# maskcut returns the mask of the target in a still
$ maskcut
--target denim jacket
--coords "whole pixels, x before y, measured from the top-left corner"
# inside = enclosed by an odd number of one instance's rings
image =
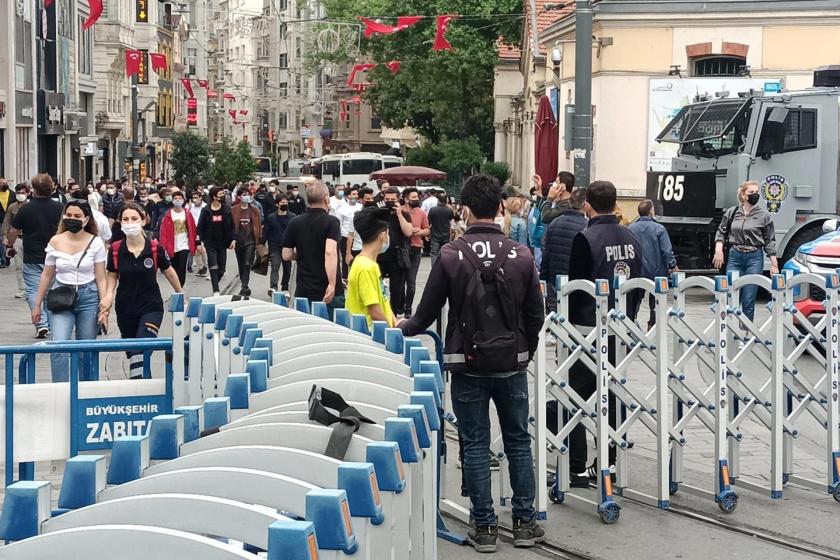
[[[643,262],[642,273],[643,277],[652,279],[658,276],[667,276],[670,270],[676,267],[676,260],[674,256],[670,239],[665,227],[657,222],[651,217],[645,215],[629,226],[630,231],[635,235],[642,246]]]

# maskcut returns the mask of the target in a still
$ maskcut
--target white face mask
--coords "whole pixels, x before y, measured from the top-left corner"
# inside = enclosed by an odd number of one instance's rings
[[[125,235],[129,237],[135,237],[141,235],[142,231],[141,225],[137,223],[132,223],[128,224],[122,224],[122,230]]]
[[[17,194],[16,196],[16,200],[19,202],[23,202],[27,200],[27,195],[25,194]]]
[[[387,237],[386,237],[379,251],[380,254],[385,253],[389,248],[390,244],[390,240],[389,236]]]

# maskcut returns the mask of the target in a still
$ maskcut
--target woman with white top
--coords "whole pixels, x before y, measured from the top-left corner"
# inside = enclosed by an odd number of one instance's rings
[[[100,294],[106,294],[106,274],[105,270],[106,250],[101,239],[89,204],[83,201],[71,200],[66,206],[56,235],[52,237],[46,248],[45,265],[32,313],[33,324],[39,324],[41,313],[41,305],[50,289],[62,286],[71,287],[75,293],[75,302],[70,309],[58,312],[48,311],[53,341],[70,340],[74,332],[76,340],[95,339],[98,332],[98,318],[101,308],[111,307],[105,299],[100,302]],[[52,378],[54,383],[68,381],[70,369],[69,354],[51,354]],[[89,379],[82,360],[80,364],[80,380]]]
[[[196,223],[193,218],[192,214],[185,209],[185,197],[182,191],[176,191],[171,194],[173,207],[166,213],[161,222],[159,239],[162,245],[170,256],[172,266],[176,272],[181,286],[185,284],[187,271],[188,257],[199,251],[204,251],[201,247],[197,247]]]

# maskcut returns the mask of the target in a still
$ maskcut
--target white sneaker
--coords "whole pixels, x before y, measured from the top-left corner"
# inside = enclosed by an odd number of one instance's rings
[[[213,295],[215,297],[220,296],[220,292],[214,292]]]
[[[25,292],[22,290],[18,290],[14,297],[17,299],[23,299],[25,296]]]

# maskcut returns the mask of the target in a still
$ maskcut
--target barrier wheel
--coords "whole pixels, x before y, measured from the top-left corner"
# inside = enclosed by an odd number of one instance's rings
[[[669,485],[669,493],[670,495],[674,495],[678,493],[679,489],[679,483],[677,482],[670,482]]]
[[[728,514],[734,512],[737,507],[738,500],[738,496],[734,493],[730,493],[723,496],[718,503],[719,507],[721,511]]]
[[[565,492],[561,492],[556,485],[553,485],[549,492],[549,498],[552,503],[557,504],[562,504],[565,499]]]
[[[599,508],[599,513],[602,520],[605,524],[613,524],[619,520],[620,514],[620,509],[617,503],[609,503]]]
[[[837,482],[832,488],[831,492],[833,497],[835,501],[840,502],[840,482]]]

